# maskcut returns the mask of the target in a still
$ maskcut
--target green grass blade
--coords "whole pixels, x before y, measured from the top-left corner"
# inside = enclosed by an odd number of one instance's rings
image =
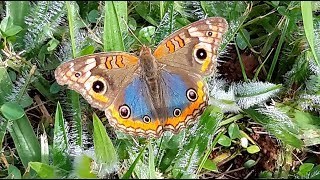
[[[148,143],[149,155],[148,153],[149,159],[148,158],[149,163],[149,179],[156,179],[155,164],[154,150],[152,145],[150,141]]]
[[[76,56],[76,52],[75,37],[75,28],[74,24],[75,25],[74,21],[75,21],[74,17],[75,11],[74,2],[72,2],[66,1],[67,13],[69,28],[69,32],[70,36],[71,46],[73,58],[77,57]]]
[[[53,143],[53,164],[56,166],[66,170],[70,170],[71,168],[71,164],[70,160],[68,156],[68,140],[65,127],[64,121],[63,114],[60,103],[58,101],[55,116],[54,136]]]
[[[147,147],[148,146],[144,146],[144,148],[142,148],[138,156],[137,157],[131,165],[128,170],[122,177],[121,179],[129,179],[131,176],[136,165],[141,158],[144,152]]]
[[[93,138],[94,144],[95,154],[98,160],[98,162],[104,163],[108,166],[104,168],[110,169],[109,170],[109,172],[115,170],[116,165],[118,161],[117,155],[115,149],[111,140],[107,134],[106,130],[102,123],[96,114],[94,112],[93,117],[93,129],[94,127],[93,134]]]
[[[106,1],[105,3],[105,7],[104,28],[103,41],[104,47],[104,51],[125,51],[123,39],[124,32],[122,31],[127,28],[120,24],[123,24],[123,20],[127,21],[127,2],[113,1]],[[124,19],[121,18],[123,17]]]
[[[320,65],[318,59],[318,57],[315,51],[314,38],[314,29],[313,25],[312,8],[312,2],[310,1],[301,1],[301,11],[303,19],[303,23],[306,36],[307,39],[313,55],[316,63],[319,67]]]
[[[289,18],[285,18],[285,22],[283,27],[282,25],[281,31],[281,35],[276,49],[272,62],[272,63],[268,72],[266,80],[267,81],[271,82],[270,81],[274,72],[275,67],[278,61],[278,58],[280,54],[280,52],[286,36],[288,27],[290,20]]]
[[[160,13],[160,19],[162,19],[164,15],[164,1],[160,1],[159,3]]]
[[[81,147],[82,147],[83,144],[82,139],[82,132],[83,134],[82,125],[80,101],[80,99],[79,101],[80,96],[77,92],[70,90],[68,90],[68,97],[71,101],[71,105],[74,112],[73,114],[75,127],[76,131],[73,133],[77,133],[75,143]],[[76,33],[75,20],[76,12],[75,2],[71,2],[67,1],[66,3],[68,20],[69,26],[70,42],[71,40],[72,55],[74,58],[77,57],[76,45],[75,38]]]
[[[246,74],[245,67],[243,63],[243,61],[241,57],[237,43],[236,44],[235,46],[238,58],[241,68],[241,71],[245,82],[248,82],[248,79]]]

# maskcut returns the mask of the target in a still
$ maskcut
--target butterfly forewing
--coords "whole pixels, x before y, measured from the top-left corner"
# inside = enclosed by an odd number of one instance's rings
[[[227,31],[228,27],[228,23],[224,18],[216,17],[212,17],[195,22],[179,30],[172,34],[161,42],[157,47],[154,52],[154,56],[158,59],[158,61],[169,66],[179,68],[202,75],[209,75],[215,72],[217,54],[219,53],[217,51],[222,39],[223,34]]]

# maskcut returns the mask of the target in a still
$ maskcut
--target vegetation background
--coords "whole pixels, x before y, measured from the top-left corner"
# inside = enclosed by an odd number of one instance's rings
[[[320,132],[320,63],[320,31],[319,2],[301,1],[166,1],[141,2],[109,1],[104,2],[94,1],[1,1],[0,6],[0,28],[1,36],[0,49],[0,178],[189,178],[320,178],[319,154]],[[54,69],[63,62],[81,56],[103,51],[117,51],[137,52],[140,46],[133,33],[144,43],[154,48],[161,40],[174,31],[194,21],[213,16],[225,17],[229,24],[229,29],[219,49],[219,74],[206,79],[210,88],[210,105],[200,119],[198,124],[187,129],[176,135],[168,134],[157,140],[146,140],[142,138],[136,138],[114,131],[107,122],[103,113],[92,108],[79,94],[58,85],[54,78]]]

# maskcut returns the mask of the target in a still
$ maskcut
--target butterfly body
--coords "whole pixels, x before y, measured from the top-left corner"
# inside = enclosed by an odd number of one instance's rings
[[[177,134],[182,129],[195,122],[205,109],[208,101],[207,87],[206,83],[202,80],[203,77],[215,72],[217,52],[218,46],[222,38],[222,34],[226,32],[227,28],[227,22],[222,18],[216,17],[198,21],[189,25],[174,33],[160,43],[153,53],[149,47],[143,46],[139,56],[123,52],[98,53],[78,58],[60,65],[55,72],[57,82],[61,85],[67,84],[71,90],[72,89],[80,93],[92,106],[104,111],[111,125],[116,128],[124,132],[134,135],[139,135],[145,137],[160,137],[164,131],[170,131]]]

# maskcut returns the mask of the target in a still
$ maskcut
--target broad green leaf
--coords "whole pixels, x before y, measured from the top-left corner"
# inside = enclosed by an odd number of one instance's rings
[[[233,123],[229,125],[228,130],[229,137],[232,139],[235,139],[240,137],[240,133],[239,126],[235,123]]]
[[[211,171],[218,172],[217,164],[211,160],[207,159],[204,164],[203,167],[204,168]]]
[[[256,153],[260,151],[260,148],[256,145],[252,145],[247,148],[247,153],[248,151],[251,155],[252,154]]]
[[[4,148],[2,147],[3,143],[2,143],[4,139],[7,129],[7,128],[9,125],[9,121],[5,120],[4,119],[1,115],[0,118],[0,149]]]
[[[58,101],[55,116],[54,134],[53,143],[53,165],[60,168],[67,170],[71,170],[71,163],[70,158],[68,152],[68,139],[66,130],[64,122],[63,114],[60,103]]]
[[[99,11],[98,11],[94,9],[90,11],[87,18],[88,18],[88,21],[92,23],[96,23],[98,18],[100,17]]]
[[[7,30],[3,32],[4,37],[14,36],[15,35],[19,33],[22,29],[20,26],[13,25],[11,26],[10,27],[6,29]]]
[[[302,163],[304,164],[300,165],[299,170],[297,174],[301,176],[305,176],[311,171],[314,166],[314,164],[312,163]]]
[[[153,26],[149,26],[142,28],[139,32],[139,36],[137,37],[145,43],[150,43],[151,41],[151,39],[153,35],[155,32],[155,27]]]
[[[24,115],[22,118],[14,120],[11,125],[7,128],[13,140],[19,156],[23,165],[25,168],[27,167],[29,162],[32,161],[36,161],[40,162],[41,160],[41,153],[40,144],[37,137],[36,136],[28,118]]]
[[[59,45],[59,41],[53,38],[54,39],[51,39],[48,43],[49,46],[47,48],[48,51],[52,51]]]
[[[21,173],[19,169],[13,165],[9,164],[8,173],[8,177],[11,177],[8,179],[21,179]]]
[[[7,29],[13,25],[12,18],[10,16],[6,16],[6,17],[2,19],[0,25],[0,29],[2,32],[6,32]]]
[[[24,115],[24,110],[18,103],[14,102],[8,102],[6,103],[5,103],[1,106],[0,110],[4,117],[8,120],[13,121],[11,120],[16,120],[22,118]]]
[[[264,179],[270,179],[272,176],[272,172],[268,171],[262,171],[264,172],[260,172],[259,177],[259,178]]]
[[[47,179],[59,179],[66,178],[68,173],[69,172],[62,169],[60,169],[55,166],[53,166],[45,164],[38,162],[30,162],[29,165],[32,169],[36,171],[40,178]]]
[[[59,92],[61,88],[61,86],[56,82],[54,82],[50,87],[50,92],[53,94],[55,94]]]
[[[310,174],[309,178],[312,179],[320,179],[320,172],[319,174],[320,170],[320,165],[318,165],[313,168],[312,169],[309,174]]]
[[[1,66],[0,67],[0,95],[1,93],[0,100],[0,105],[1,105],[7,101],[7,99],[6,99],[9,94],[10,96],[10,94],[12,90],[13,85],[8,73],[5,67]]]
[[[95,113],[93,115],[93,137],[95,153],[98,163],[104,163],[108,166],[104,168],[109,168],[111,172],[112,171],[116,165],[118,161],[117,155],[115,149],[111,140],[107,134],[106,129],[103,125],[102,123]]]
[[[86,47],[81,51],[80,56],[88,55],[94,53],[95,49],[96,48],[92,45],[90,45]]]
[[[97,175],[93,173],[92,168],[92,163],[94,163],[92,158],[91,158],[86,155],[82,154],[78,156],[77,156],[75,160],[74,166],[74,170],[76,177],[82,179],[93,178],[97,178]]]
[[[251,159],[250,159],[248,160],[244,163],[244,167],[246,168],[250,168],[254,166],[256,163],[257,162]]]
[[[218,143],[223,146],[228,147],[231,145],[231,139],[225,135],[223,135],[219,138]]]
[[[13,21],[13,24],[20,26],[23,28],[25,28],[26,24],[25,23],[25,18],[28,14],[30,9],[30,2],[28,1],[7,1],[7,6],[8,10],[7,10],[10,17],[12,17]]]

